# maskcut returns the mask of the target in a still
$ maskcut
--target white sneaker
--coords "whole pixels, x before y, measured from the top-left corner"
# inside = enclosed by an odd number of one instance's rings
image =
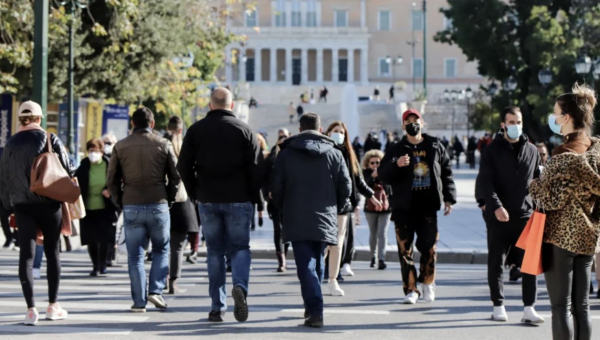
[[[545,322],[544,318],[537,313],[534,308],[534,307],[529,306],[524,308],[524,314],[522,319],[521,320],[522,323],[537,325],[541,324]]]
[[[413,291],[414,292],[410,292],[404,299],[403,303],[406,304],[416,304],[419,298],[419,294],[417,292]]]
[[[40,279],[41,277],[41,273],[39,268],[33,268],[32,271],[34,280],[35,279]]]
[[[26,314],[26,316],[24,322],[25,325],[36,325],[39,319],[39,314],[37,310],[35,309],[33,310],[28,310]]]
[[[59,320],[63,320],[67,318],[68,314],[68,312],[60,307],[57,303],[56,307],[52,306],[49,306],[46,313],[46,319],[54,321]]]
[[[507,314],[504,306],[494,306],[493,313],[491,317],[493,321],[505,322],[508,321],[508,316]]]
[[[431,284],[427,285],[428,284],[422,284],[421,286],[423,294],[423,298],[425,302],[434,302],[435,300],[435,284]]]
[[[328,287],[329,295],[334,296],[344,296],[344,291],[340,288],[337,280],[330,280],[327,286]]]
[[[352,270],[350,265],[348,264],[344,264],[342,268],[340,270],[340,274],[343,276],[354,276],[354,272]]]

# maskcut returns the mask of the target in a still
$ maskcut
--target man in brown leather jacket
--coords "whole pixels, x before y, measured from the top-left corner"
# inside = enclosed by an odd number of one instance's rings
[[[112,197],[116,198],[118,204],[123,206],[124,222],[132,296],[134,303],[131,310],[135,312],[144,312],[148,300],[158,308],[166,309],[167,305],[162,297],[162,291],[166,284],[170,235],[170,222],[169,207],[174,201],[181,180],[176,168],[176,159],[171,142],[152,133],[155,124],[153,112],[144,106],[133,113],[132,119],[133,133],[115,145],[109,165],[107,184]],[[146,293],[146,275],[144,267],[144,247],[147,239],[151,239],[153,259],[149,280],[149,289]]]

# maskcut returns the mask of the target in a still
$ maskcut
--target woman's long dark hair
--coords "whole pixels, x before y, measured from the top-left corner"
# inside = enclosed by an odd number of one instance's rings
[[[348,134],[348,130],[345,124],[341,121],[334,121],[328,128],[326,132],[327,136],[335,127],[340,126],[343,128],[345,137],[344,138],[344,142],[343,144],[350,156],[351,168],[353,175],[360,175],[360,168],[358,160],[353,148],[350,142],[350,138]]]

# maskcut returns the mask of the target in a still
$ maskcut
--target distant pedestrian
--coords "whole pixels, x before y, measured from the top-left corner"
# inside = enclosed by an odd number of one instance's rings
[[[469,164],[470,168],[471,169],[475,169],[476,162],[475,159],[475,153],[477,149],[477,138],[473,135],[468,139],[467,152],[467,163]]]
[[[298,104],[297,108],[296,109],[297,114],[298,118],[299,121],[300,118],[303,114],[304,113],[304,109],[303,109],[302,105]]]
[[[484,148],[477,183],[485,204],[483,208],[487,228],[488,246],[488,280],[493,308],[492,321],[507,321],[508,317],[504,305],[503,263],[510,249],[513,265],[510,270],[510,281],[515,281],[522,276],[522,296],[524,307],[522,322],[538,324],[544,322],[544,318],[537,314],[534,307],[537,297],[537,276],[521,273],[518,264],[522,263],[524,251],[515,246],[533,211],[533,202],[529,194],[529,183],[535,178],[539,177],[540,158],[536,148],[522,132],[523,122],[522,113],[518,107],[506,107],[501,114],[501,131],[490,145]]]
[[[548,160],[549,158],[548,150],[545,144],[543,143],[537,143],[536,146],[538,150],[539,156],[540,154],[541,165],[544,166]]]
[[[382,203],[382,209],[378,211],[373,205],[366,201],[364,209],[366,218],[369,226],[370,235],[369,240],[370,250],[372,257],[370,267],[374,268],[377,263],[379,270],[386,269],[385,258],[387,242],[387,234],[390,222],[391,214],[391,208],[389,204],[389,198],[391,195],[391,187],[380,180],[378,173],[378,169],[384,156],[384,152],[377,150],[370,150],[364,157],[362,161],[363,176],[367,184],[374,192],[375,197]]]
[[[104,157],[106,157],[110,160],[112,153],[114,147],[118,141],[117,137],[111,132],[110,132],[102,136],[102,140],[104,143]],[[116,262],[116,239],[109,244],[109,248],[107,262],[107,267],[112,267]],[[120,208],[117,213],[119,214],[118,218],[120,218],[122,211]]]
[[[366,153],[372,150],[381,150],[382,146],[381,142],[379,141],[379,137],[377,133],[375,132],[370,132],[367,137],[364,144],[364,152]]]
[[[176,199],[180,178],[175,166],[177,162],[172,145],[169,141],[156,135],[152,131],[155,125],[154,115],[150,109],[143,107],[134,112],[131,119],[133,130],[132,134],[116,144],[109,165],[107,183],[110,193],[123,208],[125,236],[128,256],[128,265],[132,296],[134,304],[130,309],[134,312],[145,312],[147,302],[152,302],[158,309],[167,309],[167,304],[162,296],[167,281],[170,234],[170,219],[169,208]],[[148,290],[144,265],[144,249],[149,239],[152,244],[152,264],[150,272]]]
[[[457,135],[455,135],[453,139],[452,149],[456,158],[456,165],[457,169],[460,168],[460,157],[464,152],[465,150],[463,145]]]
[[[376,86],[374,91],[374,95],[373,98],[375,101],[379,101],[380,99],[380,93],[379,86]]]
[[[292,124],[295,116],[296,114],[296,108],[293,102],[290,102],[290,104],[288,107],[288,115],[290,120],[290,124]]]
[[[249,240],[253,205],[260,201],[261,175],[260,162],[261,152],[256,135],[248,125],[236,118],[232,111],[234,106],[232,93],[224,88],[217,88],[212,94],[209,106],[211,110],[205,118],[191,126],[184,140],[178,164],[178,168],[189,196],[197,202],[208,251],[209,294],[212,302],[208,320],[212,322],[222,322],[227,308],[225,253],[229,252],[231,256],[233,289],[231,294],[234,300],[234,316],[238,322],[246,321],[248,317],[247,299],[251,258]]]
[[[394,98],[395,90],[394,84],[393,86],[392,84],[389,90],[389,100],[390,102],[394,102]]]
[[[328,89],[324,86],[322,90],[320,92],[319,102],[324,101],[326,104],[327,102]]]
[[[439,139],[422,133],[424,122],[418,110],[410,109],[403,113],[402,118],[405,137],[385,155],[378,170],[378,175],[381,181],[391,185],[393,194],[392,203],[393,219],[396,226],[396,236],[401,267],[403,285],[406,296],[404,300],[404,304],[416,304],[422,293],[425,302],[433,302],[435,298],[436,246],[439,236],[437,218],[437,212],[443,208],[445,217],[452,212],[452,205],[456,204],[456,189],[452,174],[452,168],[447,152]],[[418,277],[415,263],[413,245],[417,234],[416,246],[421,255],[419,273]],[[417,283],[421,283],[421,289],[417,289]]]
[[[28,101],[21,104],[18,111],[18,119],[21,127],[18,132],[9,139],[4,149],[0,163],[0,198],[5,209],[14,214],[19,231],[18,235],[20,244],[18,273],[28,310],[24,321],[25,325],[33,325],[38,322],[39,316],[34,300],[32,268],[36,246],[37,233],[41,230],[47,262],[48,297],[49,303],[46,313],[46,319],[55,320],[67,319],[68,313],[57,303],[61,268],[59,248],[63,217],[61,203],[45,197],[31,193],[30,186],[32,162],[38,156],[50,149],[57,154],[63,168],[71,177],[73,173],[70,163],[68,153],[57,136],[43,130],[40,125],[43,117],[42,107],[37,103]]]
[[[119,217],[120,209],[112,198],[107,187],[107,172],[110,160],[103,154],[104,144],[101,139],[91,139],[86,145],[88,157],[83,159],[75,174],[79,182],[83,201],[86,209],[86,217],[80,220],[80,236],[82,245],[87,245],[88,253],[92,262],[92,270],[89,275],[93,277],[107,274],[107,262],[110,247],[114,244],[116,236],[116,225]]]
[[[271,188],[274,204],[283,214],[283,241],[292,243],[305,311],[305,327],[323,327],[323,299],[321,287],[324,276],[324,252],[327,246],[338,244],[338,212],[343,209],[351,193],[351,181],[346,162],[341,152],[335,148],[335,141],[323,135],[319,115],[312,113],[307,113],[300,118],[300,129],[301,133],[286,140],[281,146],[281,150],[276,161]]]
[[[364,150],[363,146],[360,141],[360,137],[358,136],[356,136],[353,141],[352,146],[357,157],[357,159],[362,159],[362,158],[364,155]]]

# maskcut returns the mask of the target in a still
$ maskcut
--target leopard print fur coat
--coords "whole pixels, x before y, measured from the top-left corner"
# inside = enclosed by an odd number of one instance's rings
[[[542,173],[541,178],[533,181],[530,186],[530,195],[539,208],[547,214],[544,236],[544,242],[553,244],[561,248],[578,254],[593,255],[600,252],[599,238],[600,234],[600,140],[596,138],[591,138],[592,144],[584,154],[578,154],[571,152],[560,154],[552,157],[547,163]]]

